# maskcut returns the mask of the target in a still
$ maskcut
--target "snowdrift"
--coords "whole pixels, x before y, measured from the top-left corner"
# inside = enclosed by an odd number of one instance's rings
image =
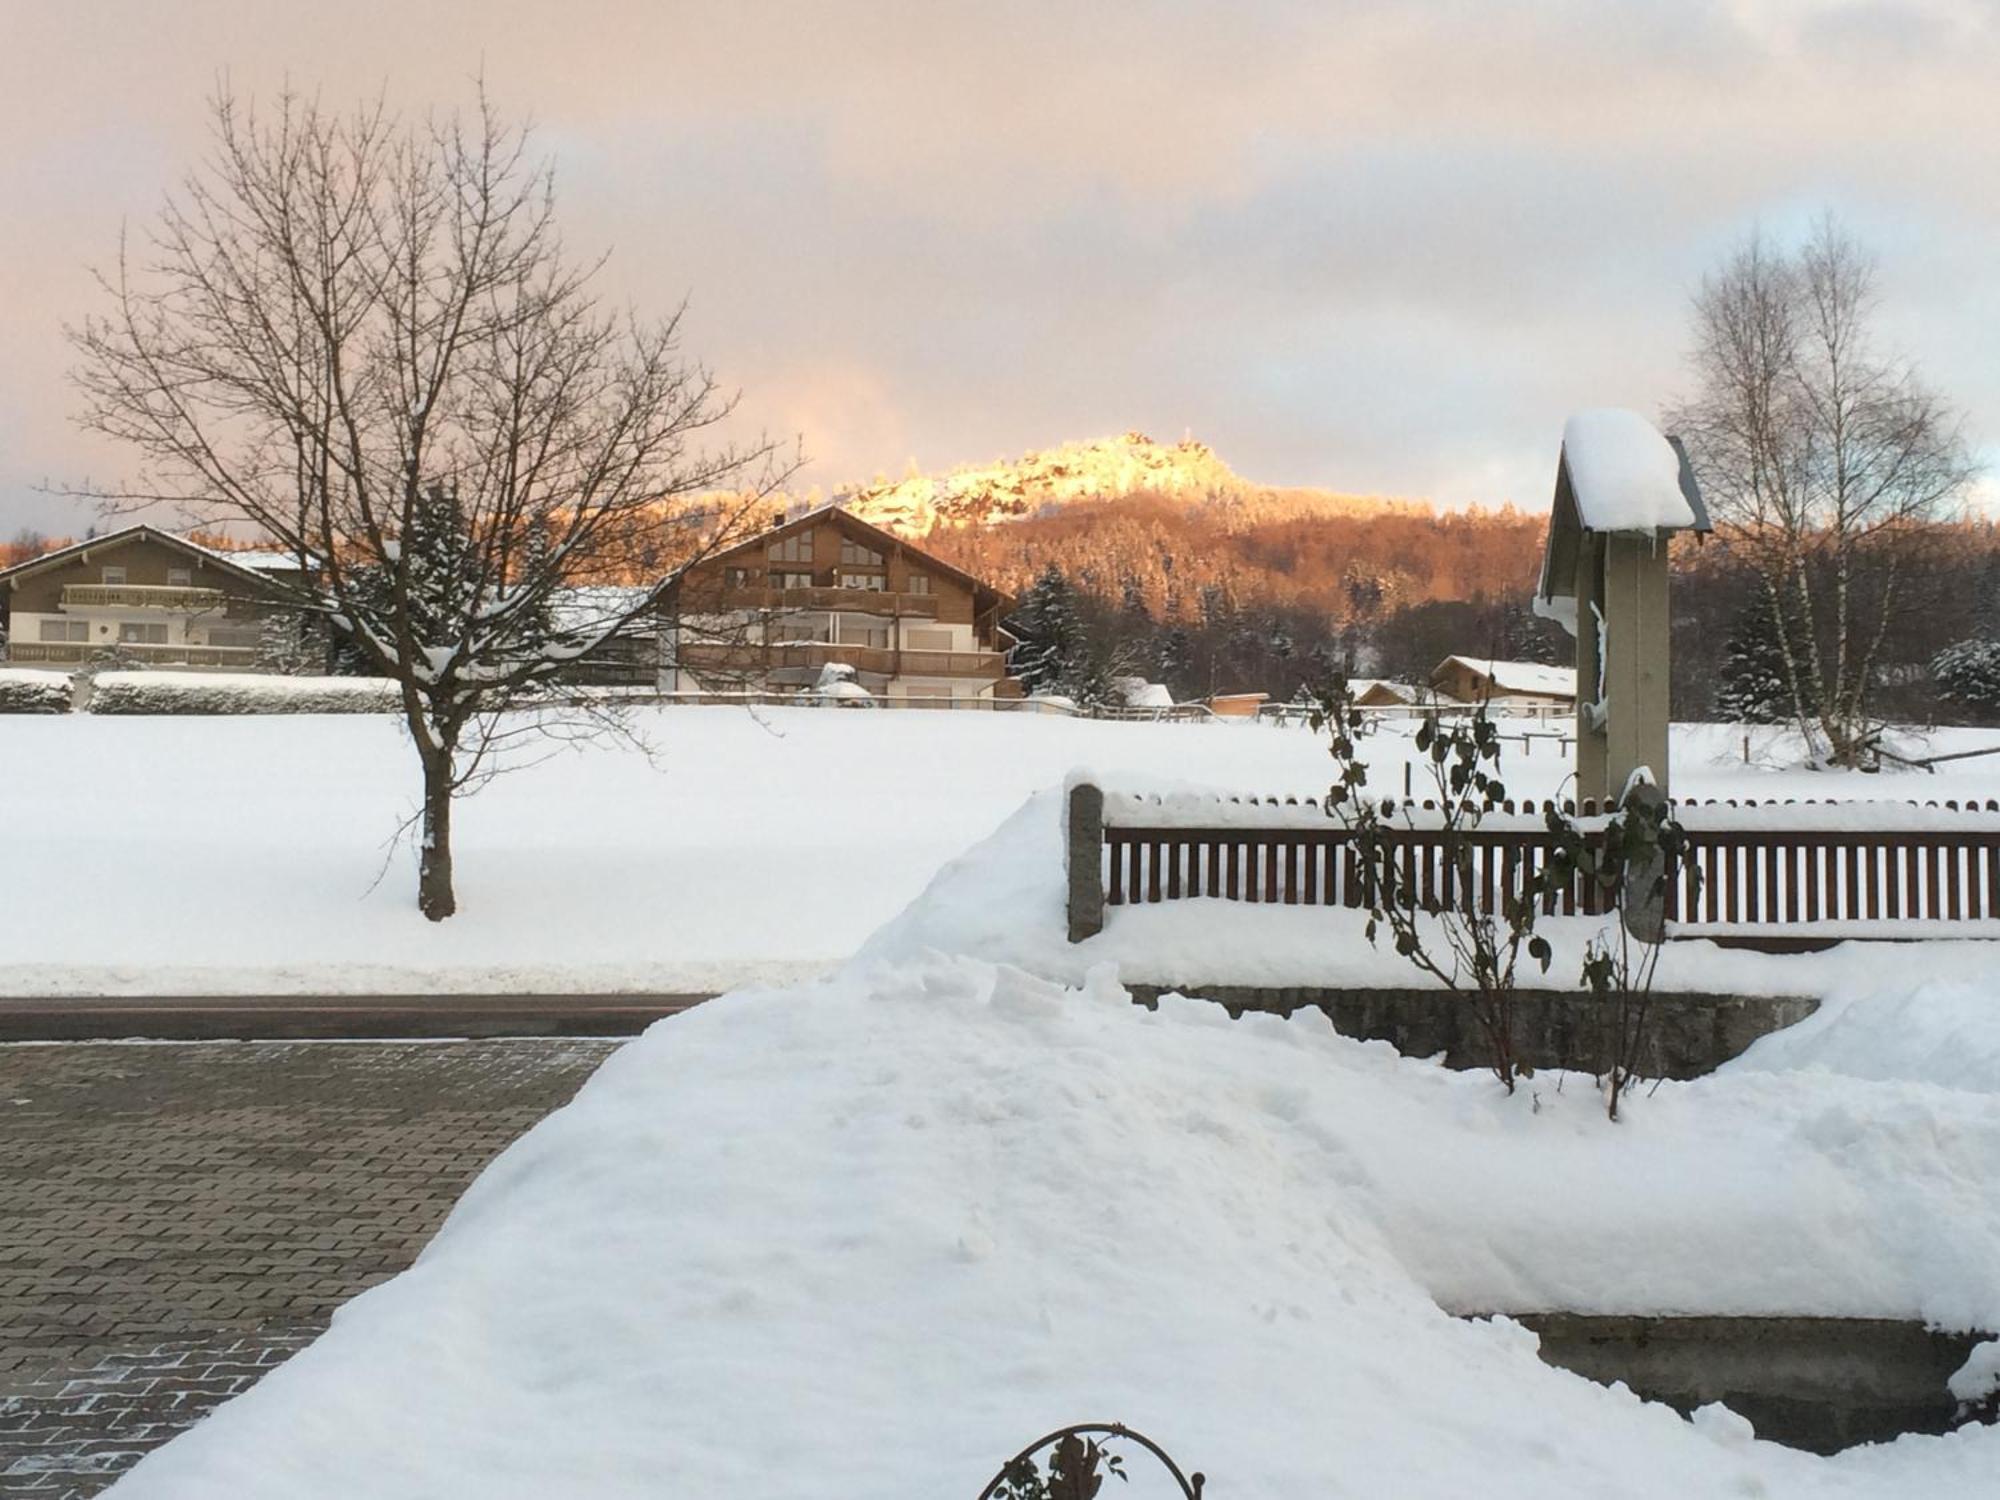
[[[1068,1419],[1121,1419],[1153,1434],[1227,1496],[1620,1496],[1991,1497],[2000,1429],[1978,1428],[1820,1459],[1751,1440],[1737,1420],[1694,1420],[1540,1364],[1532,1335],[1504,1318],[1462,1323],[1443,1310],[1841,1312],[1993,1327],[2000,1311],[2000,1104],[1987,1094],[1819,1075],[1747,1073],[1661,1088],[1611,1126],[1586,1078],[1545,1076],[1519,1094],[1335,1036],[1319,1019],[1228,1021],[1216,1006],[1172,997],[1147,1013],[1102,973],[1070,991],[990,963],[907,958],[799,989],[739,993],[654,1027],[482,1175],[413,1270],[346,1306],[319,1343],[137,1468],[113,1491],[122,1500],[249,1494],[272,1500],[478,1496],[970,1497],[1015,1446]]]

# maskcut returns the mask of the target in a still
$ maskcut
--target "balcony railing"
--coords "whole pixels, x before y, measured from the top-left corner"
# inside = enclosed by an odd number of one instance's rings
[[[679,648],[680,664],[692,670],[753,676],[768,671],[814,669],[837,663],[851,666],[858,672],[889,676],[903,675],[969,677],[995,681],[1005,675],[1004,656],[995,652],[960,652],[866,647],[848,644],[812,642],[765,646],[753,643],[690,643]]]
[[[84,584],[63,586],[62,604],[71,607],[129,607],[154,608],[187,612],[213,611],[225,607],[229,596],[222,590],[175,585]]]
[[[81,665],[93,660],[117,657],[148,664],[217,667],[238,667],[254,665],[260,653],[255,647],[223,647],[121,643],[57,643],[16,641],[7,646],[7,659],[16,664]]]
[[[937,617],[938,596],[836,587],[775,589],[725,586],[720,592],[720,604],[724,610],[813,609],[892,616]]]

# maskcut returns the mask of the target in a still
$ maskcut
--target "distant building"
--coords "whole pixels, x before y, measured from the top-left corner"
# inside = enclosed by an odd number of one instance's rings
[[[1269,694],[1261,692],[1214,695],[1208,699],[1208,706],[1215,716],[1225,718],[1255,718],[1269,699]]]
[[[1409,685],[1386,679],[1350,678],[1346,686],[1355,704],[1361,707],[1400,707],[1415,704],[1419,697],[1419,690]]]
[[[662,589],[661,673],[668,690],[789,692],[813,688],[829,664],[853,668],[852,680],[875,697],[962,700],[1022,695],[1005,667],[1008,638],[1000,622],[1014,601],[1001,591],[830,504],[788,520],[669,579]]]
[[[254,670],[259,665],[264,621],[277,604],[273,582],[299,577],[297,560],[272,552],[224,553],[142,523],[61,548],[0,571],[0,598],[8,623],[7,660],[20,665],[74,666],[111,655],[150,665]]]
[[[1574,709],[1576,697],[1576,671],[1572,668],[1554,667],[1532,662],[1502,661],[1454,655],[1445,657],[1431,672],[1428,685],[1442,698],[1461,703],[1512,702],[1528,706]]]

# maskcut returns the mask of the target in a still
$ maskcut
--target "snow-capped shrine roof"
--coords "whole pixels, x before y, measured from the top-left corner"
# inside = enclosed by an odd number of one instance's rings
[[[1619,408],[1597,408],[1576,412],[1564,424],[1558,484],[1558,512],[1563,490],[1568,489],[1581,529],[1602,532],[1681,530],[1709,531],[1710,523],[1684,451],[1637,412]]]

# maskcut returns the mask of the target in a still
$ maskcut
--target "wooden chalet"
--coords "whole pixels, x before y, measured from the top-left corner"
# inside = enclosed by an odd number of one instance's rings
[[[263,623],[274,604],[273,582],[299,577],[296,560],[270,552],[224,553],[142,523],[66,546],[0,571],[0,596],[7,618],[7,660],[22,665],[76,666],[104,657],[119,657],[151,665],[255,670],[259,661]]]
[[[784,522],[675,575],[662,589],[662,670],[664,687],[679,692],[792,692],[812,688],[829,667],[851,669],[851,679],[876,697],[943,702],[1022,695],[1005,667],[1009,638],[1001,623],[1014,601],[999,589],[830,504]]]

